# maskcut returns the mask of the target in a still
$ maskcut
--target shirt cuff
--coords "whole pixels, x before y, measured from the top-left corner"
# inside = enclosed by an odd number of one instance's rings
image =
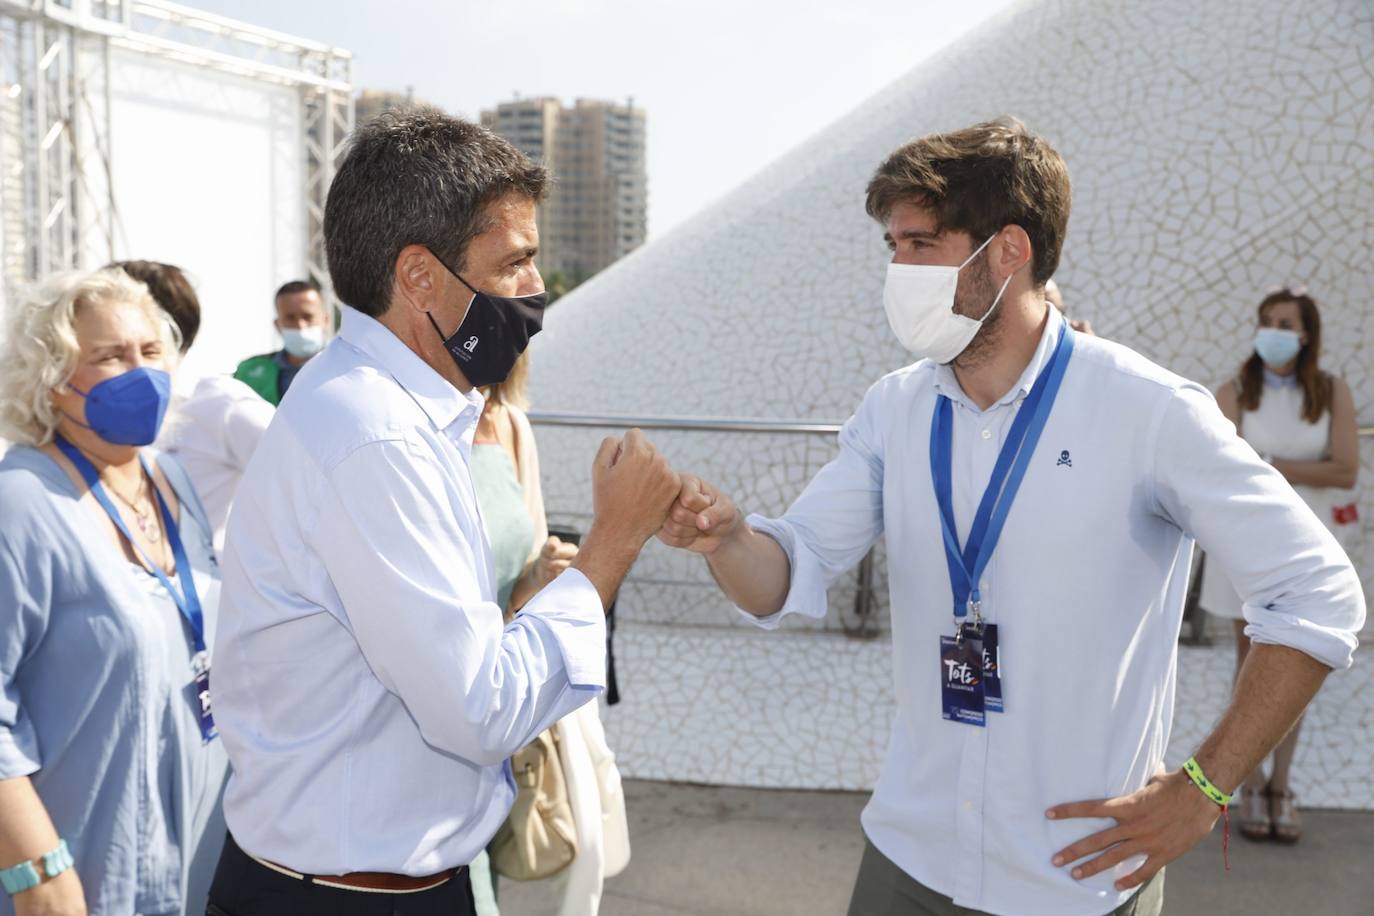
[[[1255,610],[1247,606],[1246,617],[1249,622],[1244,634],[1256,644],[1279,645],[1298,650],[1334,670],[1344,670],[1351,667],[1358,640],[1355,631],[1322,626],[1306,618],[1266,609]]]
[[[829,579],[816,556],[797,538],[795,530],[785,519],[771,519],[755,514],[748,517],[745,522],[754,530],[771,537],[781,546],[788,558],[790,567],[789,591],[782,608],[774,614],[761,618],[742,609],[736,608],[748,621],[763,629],[777,629],[783,617],[794,613],[816,619],[824,619],[828,609],[827,594]]]
[[[600,691],[605,689],[607,660],[605,612],[598,592],[582,572],[570,567],[534,596],[519,613],[513,623],[540,627],[558,648],[562,656],[570,685],[575,688],[589,688]]]
[[[8,779],[31,775],[41,769],[36,736],[30,722],[22,716],[12,727],[0,727],[0,779]]]

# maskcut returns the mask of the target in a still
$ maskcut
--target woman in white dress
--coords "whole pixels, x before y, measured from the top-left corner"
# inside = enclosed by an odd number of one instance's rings
[[[1254,349],[1235,379],[1224,384],[1215,394],[1222,410],[1236,425],[1239,433],[1294,486],[1296,491],[1348,550],[1358,529],[1358,515],[1352,493],[1359,466],[1356,415],[1351,392],[1345,381],[1319,368],[1321,329],[1318,308],[1303,286],[1273,290],[1260,303]],[[1268,780],[1260,767],[1245,781],[1239,827],[1246,838],[1294,843],[1301,837],[1301,825],[1288,777],[1299,737],[1300,722],[1275,750]],[[1206,566],[1200,603],[1208,612],[1232,619],[1236,636],[1238,672],[1249,648],[1239,596],[1224,575]]]

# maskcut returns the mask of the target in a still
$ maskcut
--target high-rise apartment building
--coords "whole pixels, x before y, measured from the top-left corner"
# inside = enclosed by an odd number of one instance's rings
[[[546,277],[557,272],[575,285],[641,245],[647,236],[647,175],[645,153],[645,112],[633,105],[581,98],[568,108],[552,97],[508,101],[481,115],[481,122],[530,156],[548,166],[556,179],[538,217],[541,240],[540,266]]]

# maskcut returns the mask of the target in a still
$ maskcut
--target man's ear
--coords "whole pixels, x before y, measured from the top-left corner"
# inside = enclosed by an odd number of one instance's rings
[[[394,267],[394,300],[403,302],[418,311],[429,312],[439,301],[440,285],[436,270],[438,266],[435,257],[425,246],[413,244],[405,247],[398,254]]]
[[[1025,230],[1020,225],[1010,224],[1003,228],[994,244],[996,248],[992,255],[997,274],[1004,279],[1029,264],[1033,256],[1031,241]]]

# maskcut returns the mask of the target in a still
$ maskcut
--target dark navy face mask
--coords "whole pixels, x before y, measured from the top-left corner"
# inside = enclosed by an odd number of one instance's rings
[[[479,291],[444,263],[445,268],[474,294],[465,316],[455,332],[446,337],[431,315],[427,317],[465,378],[475,387],[497,384],[505,380],[531,338],[541,330],[544,311],[548,303],[547,290],[525,297],[498,297]]]
[[[85,393],[71,384],[72,389],[85,398],[85,412],[87,423],[83,423],[64,413],[73,423],[90,430],[107,442],[118,445],[145,446],[155,441],[170,403],[171,377],[168,372],[157,368],[140,367],[100,382]]]

